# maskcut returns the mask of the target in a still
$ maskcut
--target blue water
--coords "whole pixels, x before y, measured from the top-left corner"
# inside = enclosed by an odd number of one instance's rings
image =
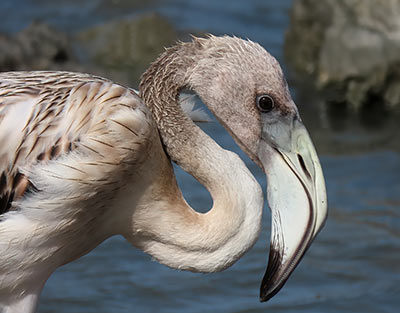
[[[135,312],[303,312],[398,312],[400,305],[400,169],[399,126],[397,120],[387,120],[378,128],[366,128],[365,123],[355,116],[333,120],[327,114],[326,110],[315,104],[314,95],[301,90],[301,86],[292,86],[294,95],[319,152],[326,179],[330,211],[329,220],[301,263],[280,293],[268,303],[258,303],[259,285],[266,266],[270,226],[270,214],[266,207],[263,222],[263,231],[255,247],[226,272],[211,274],[196,274],[171,270],[159,264],[118,237],[111,238],[84,257],[59,269],[48,281],[41,297],[38,311],[42,313],[53,312],[97,312],[119,313]],[[291,0],[204,1],[188,0],[152,1],[104,0],[84,1],[18,0],[3,0],[0,4],[0,31],[17,32],[33,20],[39,18],[72,34],[84,28],[110,20],[145,12],[156,11],[166,16],[180,29],[207,31],[216,34],[233,34],[259,42],[281,61],[284,32],[288,24]],[[187,199],[195,208],[209,208],[212,202],[206,191],[188,175],[178,169],[177,174]],[[244,156],[223,129],[214,122],[201,126],[222,145],[239,153],[265,189],[265,180],[260,170]]]

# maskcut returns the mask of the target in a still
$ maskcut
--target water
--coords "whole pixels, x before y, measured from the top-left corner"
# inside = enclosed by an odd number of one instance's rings
[[[175,271],[158,264],[148,256],[133,248],[121,238],[115,237],[108,240],[88,255],[59,269],[48,281],[41,297],[38,311],[42,313],[53,312],[97,312],[125,313],[130,312],[236,312],[398,312],[400,305],[400,156],[398,115],[386,115],[381,119],[376,120],[376,115],[365,112],[360,117],[346,112],[339,107],[322,107],[316,94],[290,80],[297,103],[319,151],[327,185],[330,214],[328,222],[282,291],[268,303],[258,303],[259,285],[266,265],[270,226],[270,213],[265,209],[262,234],[255,247],[232,267],[224,272],[213,274],[197,274]],[[178,28],[209,31],[215,34],[227,33],[250,38],[261,43],[283,63],[282,46],[291,0],[205,1],[185,0],[155,1],[81,1],[17,0],[2,0],[0,6],[1,30],[15,32],[27,25],[33,19],[40,18],[71,33],[111,19],[155,10],[169,17]],[[211,202],[207,193],[189,175],[177,170],[186,198],[197,208],[209,208]],[[242,155],[265,190],[265,181],[261,172],[242,153],[220,126],[212,123],[202,127],[220,143]]]

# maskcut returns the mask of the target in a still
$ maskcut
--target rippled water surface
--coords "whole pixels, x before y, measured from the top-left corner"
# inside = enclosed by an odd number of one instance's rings
[[[258,303],[259,285],[266,265],[270,226],[270,212],[265,208],[263,233],[254,248],[232,267],[224,272],[215,274],[197,274],[175,271],[158,264],[148,256],[133,248],[121,238],[112,238],[84,257],[59,269],[49,280],[40,299],[39,312],[116,312],[349,312],[398,312],[400,305],[400,185],[399,123],[396,117],[387,114],[378,122],[366,112],[363,116],[344,115],[336,108],[322,108],[310,93],[294,86],[293,93],[319,152],[326,179],[330,212],[328,222],[282,291],[268,303]],[[250,38],[259,42],[282,61],[282,50],[284,31],[288,24],[288,14],[291,0],[205,1],[185,0],[157,1],[99,1],[2,0],[0,4],[0,31],[16,31],[37,17],[70,32],[111,19],[155,10],[167,16],[178,28],[208,31],[217,34],[227,33]],[[208,208],[211,204],[208,194],[189,176],[178,169],[178,177],[188,201],[198,208]],[[222,128],[215,123],[201,126],[222,145],[243,155]],[[255,165],[245,158],[249,166],[265,190],[265,179]]]

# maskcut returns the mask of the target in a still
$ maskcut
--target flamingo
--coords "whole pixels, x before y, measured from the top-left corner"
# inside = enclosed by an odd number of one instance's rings
[[[315,149],[290,95],[286,81],[278,62],[257,43],[235,37],[211,35],[167,48],[142,76],[138,94],[133,90],[100,77],[78,73],[49,71],[0,73],[0,307],[3,312],[34,312],[42,289],[47,279],[57,268],[86,254],[112,235],[121,235],[133,245],[168,267],[196,272],[217,272],[229,267],[254,245],[260,231],[264,197],[261,188],[237,154],[222,148],[199,128],[182,109],[178,101],[181,90],[189,89],[198,95],[246,154],[266,173],[268,181],[267,196],[272,215],[271,240],[268,266],[261,284],[260,299],[265,302],[281,289],[324,224],[327,214],[326,190],[321,166]],[[191,208],[183,197],[174,175],[172,161],[196,178],[211,194],[214,206],[206,213],[200,213]]]

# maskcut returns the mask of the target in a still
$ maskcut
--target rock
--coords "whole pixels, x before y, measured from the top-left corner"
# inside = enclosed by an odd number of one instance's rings
[[[23,70],[33,70],[61,68],[66,64],[75,60],[68,37],[63,33],[41,22],[33,22],[30,26],[18,33],[14,36],[10,36],[5,34],[0,34],[0,71]]]
[[[316,85],[323,90],[335,90],[329,94],[335,102],[345,101],[357,110],[366,102],[379,99],[389,107],[400,106],[400,0],[295,0],[291,14],[291,24],[285,40],[285,54],[289,63],[297,72],[311,74],[315,79]]]
[[[134,85],[138,83],[140,76],[164,49],[177,41],[178,35],[172,25],[164,18],[156,14],[148,14],[142,16],[114,21],[85,30],[81,32],[77,35],[77,40],[83,48],[89,59],[93,60],[97,66],[103,67],[110,71],[116,71],[126,75],[122,80],[126,83]]]
[[[0,34],[0,71],[27,70],[61,70],[85,72],[106,77],[117,82],[131,86],[137,86],[141,75],[165,47],[170,46],[178,40],[177,33],[169,22],[164,18],[155,14],[148,14],[114,21],[84,30],[72,37],[41,22],[35,22],[15,35]]]
[[[22,62],[22,53],[21,48],[16,41],[16,40],[4,34],[0,34],[0,71],[9,71],[19,69]]]

